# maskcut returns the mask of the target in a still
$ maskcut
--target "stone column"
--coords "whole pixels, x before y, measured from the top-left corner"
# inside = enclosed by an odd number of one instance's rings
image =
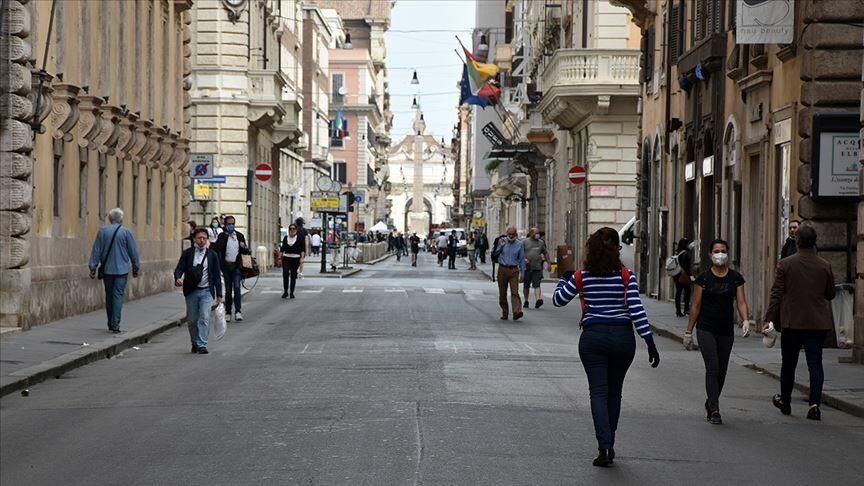
[[[430,225],[429,215],[425,212],[423,174],[423,154],[425,123],[419,110],[418,111],[413,125],[414,141],[414,153],[413,155],[414,163],[413,198],[411,210],[408,217],[409,223],[409,227],[408,231],[420,234],[426,234]]]

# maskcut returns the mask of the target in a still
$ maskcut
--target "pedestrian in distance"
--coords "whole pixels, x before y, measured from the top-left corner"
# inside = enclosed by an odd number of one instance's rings
[[[476,240],[474,234],[469,234],[466,244],[467,253],[469,260],[469,270],[473,271],[477,269],[476,264]]]
[[[786,258],[795,254],[797,250],[796,239],[796,234],[801,222],[797,220],[791,220],[788,225],[788,236],[782,248],[780,257],[781,259]]]
[[[508,320],[508,304],[507,293],[509,288],[514,322],[523,317],[521,300],[519,294],[519,283],[523,282],[525,271],[525,253],[522,241],[517,238],[517,230],[513,227],[509,227],[506,232],[506,238],[502,238],[495,250],[498,263],[498,276],[497,274],[499,297],[499,304],[502,310],[501,320]]]
[[[241,254],[249,254],[245,236],[240,232],[236,230],[236,219],[228,214],[225,218],[225,231],[219,235],[214,249],[220,257],[220,265],[225,285],[225,299],[226,321],[230,323],[233,309],[233,316],[236,321],[243,321],[241,310],[242,306],[241,285],[242,275]]]
[[[439,266],[443,267],[443,263],[446,257],[447,248],[448,244],[448,237],[443,230],[435,240],[436,244],[435,248],[437,253],[438,262]]]
[[[394,239],[394,245],[397,261],[401,261],[401,257],[406,254],[405,249],[405,240],[402,235],[397,233]]]
[[[311,239],[309,231],[305,229],[305,220],[301,217],[295,218],[295,223],[297,230],[298,238],[300,238],[303,243],[304,252],[308,255],[310,251],[311,245]],[[304,261],[302,258],[298,272],[299,279],[303,279],[303,273]]]
[[[834,328],[830,303],[835,296],[834,276],[830,264],[816,254],[817,233],[813,227],[805,224],[796,229],[796,253],[781,260],[778,264],[765,319],[765,330],[769,329],[769,323],[774,323],[781,332],[781,392],[773,397],[772,402],[785,415],[791,414],[791,397],[800,350],[804,348],[809,374],[810,385],[808,419],[821,420],[821,395],[824,379],[822,363],[822,348],[828,334]]]
[[[410,239],[411,252],[411,256],[412,266],[415,267],[417,266],[417,260],[420,249],[420,239],[415,232],[413,233]]]
[[[729,360],[734,341],[734,312],[736,308],[741,319],[742,337],[748,337],[751,332],[751,324],[748,318],[749,312],[744,288],[745,280],[741,274],[728,267],[728,243],[720,239],[711,242],[709,248],[712,266],[696,277],[691,311],[684,339],[684,347],[689,350],[693,347],[693,330],[695,325],[700,350],[706,370],[705,383],[707,398],[705,402],[706,419],[712,424],[718,425],[722,423],[719,404],[719,397],[725,383]]]
[[[319,255],[320,250],[322,241],[319,232],[316,230],[310,237],[311,254],[316,256]]]
[[[530,290],[533,286],[535,299],[535,309],[539,309],[543,304],[541,284],[543,277],[544,264],[547,270],[551,270],[551,266],[549,262],[549,257],[545,242],[540,237],[540,230],[536,228],[530,228],[528,234],[523,242],[525,252],[526,266],[523,288],[524,300],[524,308],[529,310],[530,306],[529,302]]]
[[[175,286],[182,287],[186,304],[187,322],[191,343],[191,353],[208,354],[207,347],[211,310],[214,300],[217,306],[221,303],[223,294],[220,267],[219,255],[209,248],[209,236],[206,228],[201,227],[194,231],[195,246],[182,252],[174,272]]]
[[[675,258],[677,259],[680,272],[672,277],[675,289],[675,297],[676,317],[682,317],[689,314],[692,289],[692,258],[690,255],[690,242],[687,238],[683,238],[678,241]]]
[[[135,240],[131,231],[122,225],[124,213],[120,208],[113,208],[108,214],[109,224],[100,228],[94,241],[89,262],[90,278],[93,279],[97,277],[103,280],[106,308],[108,330],[113,333],[120,333],[120,325],[122,308],[128,276],[131,270],[133,278],[138,278],[140,269],[140,263]]]
[[[457,235],[455,230],[452,230],[447,240],[447,249],[448,265],[448,269],[456,269],[455,263],[456,259],[459,239]]]
[[[282,258],[283,290],[282,299],[290,296],[291,300],[295,298],[294,293],[298,276],[298,271],[301,266],[306,255],[306,250],[304,242],[301,238],[296,223],[289,226],[288,234],[283,239],[281,243]]]
[[[623,382],[635,355],[636,347],[634,328],[647,345],[650,365],[653,369],[659,365],[660,359],[640,296],[636,276],[622,264],[620,256],[620,243],[618,231],[604,226],[587,239],[582,269],[576,272],[566,272],[558,282],[553,298],[553,304],[557,307],[567,305],[577,294],[581,294],[582,312],[580,325],[582,332],[579,342],[579,355],[588,379],[592,415],[599,452],[593,462],[593,466],[608,467],[613,463],[615,456],[614,446],[621,408]]]
[[[486,261],[486,253],[489,248],[489,242],[488,238],[485,233],[478,232],[477,237],[475,243],[479,259],[481,263],[485,265]]]
[[[224,231],[221,226],[217,217],[213,217],[211,221],[210,227],[207,228],[208,238],[210,244],[214,244],[220,234]],[[193,238],[194,241],[194,235]]]

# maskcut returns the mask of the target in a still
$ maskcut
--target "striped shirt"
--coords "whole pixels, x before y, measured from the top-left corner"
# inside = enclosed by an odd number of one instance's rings
[[[585,304],[585,313],[581,324],[586,327],[596,324],[604,324],[621,325],[632,324],[640,336],[647,341],[653,339],[652,333],[649,326],[647,315],[641,302],[638,286],[635,275],[631,272],[627,288],[627,302],[625,306],[623,277],[620,273],[616,273],[593,276],[588,271],[582,271],[582,294]],[[576,286],[576,275],[569,280],[559,279],[553,298],[553,303],[557,308],[566,305],[578,294]]]

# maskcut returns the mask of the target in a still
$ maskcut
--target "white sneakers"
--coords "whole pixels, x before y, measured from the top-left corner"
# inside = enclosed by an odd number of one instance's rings
[[[239,322],[242,321],[243,321],[243,317],[241,313],[240,312],[236,312],[234,315],[234,319]]]
[[[226,323],[231,322],[232,317],[230,312],[226,312],[225,319],[226,319]]]

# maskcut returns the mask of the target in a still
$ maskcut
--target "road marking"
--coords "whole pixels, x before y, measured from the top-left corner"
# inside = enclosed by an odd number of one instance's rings
[[[405,289],[385,289],[385,292],[390,293],[407,293],[407,290]]]
[[[309,289],[311,290],[301,290],[302,293],[322,293],[324,289],[322,288],[320,288],[316,290]]]
[[[343,289],[342,293],[361,293],[365,290],[362,288],[358,288],[360,289]]]
[[[302,351],[301,350],[301,354],[303,354],[308,350],[309,346],[309,344],[306,344],[306,345]]]
[[[425,292],[429,294],[445,294],[445,293],[444,289],[438,288],[427,288],[426,287]]]
[[[469,295],[482,295],[483,291],[482,290],[474,289],[463,289],[464,294]]]

